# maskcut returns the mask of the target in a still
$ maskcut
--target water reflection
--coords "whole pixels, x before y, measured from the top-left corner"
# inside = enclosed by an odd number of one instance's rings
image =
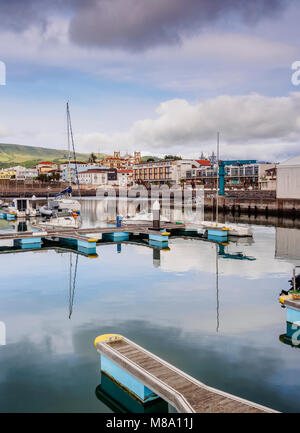
[[[165,401],[160,398],[154,400],[146,404],[143,404],[137,399],[124,390],[110,378],[105,374],[101,371],[101,384],[97,386],[95,393],[98,399],[111,409],[114,413],[168,413],[168,405]]]
[[[282,411],[300,412],[298,397],[300,391],[299,370],[299,352],[278,341],[285,321],[285,310],[278,307],[278,294],[291,275],[294,265],[295,251],[282,254],[274,251],[284,251],[285,229],[278,238],[274,227],[255,226],[253,242],[238,240],[220,248],[219,244],[189,237],[170,238],[168,251],[146,248],[144,244],[131,243],[102,244],[97,247],[98,258],[94,260],[78,255],[71,247],[47,249],[0,255],[1,286],[0,291],[0,320],[5,322],[7,331],[7,346],[0,346],[0,411],[34,412],[40,411],[65,412],[87,411],[96,412],[109,412],[116,409],[94,396],[100,381],[99,358],[93,345],[94,338],[99,334],[113,332],[122,334],[179,368],[209,385]],[[91,225],[89,215],[84,215],[84,224]],[[70,253],[72,253],[72,271],[70,274]],[[115,400],[117,390],[109,396]],[[99,224],[96,215],[94,223]],[[126,411],[131,409],[124,404]]]
[[[81,213],[83,217],[83,227],[88,226],[101,226],[110,221],[115,221],[118,215],[125,217],[132,217],[141,212],[151,212],[153,201],[143,198],[127,199],[121,197],[118,199],[109,198],[99,199],[99,197],[95,197],[94,199],[81,199]],[[193,209],[192,204],[186,203],[183,211],[183,205],[175,206],[170,206],[168,201],[160,199],[161,211],[161,216],[171,221],[182,221],[188,223],[198,223],[204,219],[200,209]]]
[[[292,347],[293,348],[299,348],[300,346],[300,335],[299,326],[295,325],[294,323],[286,322],[286,333],[279,336],[279,340],[283,343],[288,345]]]
[[[70,253],[70,260],[69,279],[69,318],[70,320],[73,311],[74,297],[75,293],[76,281],[77,274],[78,260],[79,256],[80,255],[76,254],[75,263],[75,268],[73,273],[73,262],[72,258],[74,254]]]
[[[280,259],[287,259],[296,263],[300,262],[300,230],[291,228],[289,229],[280,227],[276,227],[276,241],[275,256]]]

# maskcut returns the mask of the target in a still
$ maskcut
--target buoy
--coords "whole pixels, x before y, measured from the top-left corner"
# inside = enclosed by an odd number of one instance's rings
[[[118,334],[103,334],[99,336],[94,340],[94,345],[96,346],[98,342],[107,342],[120,340],[124,337],[122,335]]]
[[[279,298],[280,303],[283,304],[284,304],[286,300],[293,299],[300,299],[300,294],[298,293],[292,293],[294,294],[285,295],[281,295]]]

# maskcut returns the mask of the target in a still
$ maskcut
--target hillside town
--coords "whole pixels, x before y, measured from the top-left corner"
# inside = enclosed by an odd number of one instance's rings
[[[179,156],[166,155],[164,159],[144,158],[143,162],[139,151],[131,155],[127,153],[121,156],[121,152],[115,151],[112,156],[108,155],[98,161],[93,153],[88,161],[74,161],[59,163],[48,161],[42,161],[32,168],[27,168],[21,165],[0,169],[0,180],[20,180],[59,181],[76,183],[76,171],[78,175],[79,185],[98,187],[96,186],[109,185],[123,187],[141,184],[148,186],[152,184],[166,184],[170,186],[187,184],[198,185],[203,185],[207,187],[215,187],[217,179],[217,159],[213,151],[211,155],[205,156],[202,151],[200,159],[183,159]],[[263,190],[276,190],[276,183],[277,163],[254,160],[234,160],[230,161],[224,161],[226,185],[239,188],[247,188]]]

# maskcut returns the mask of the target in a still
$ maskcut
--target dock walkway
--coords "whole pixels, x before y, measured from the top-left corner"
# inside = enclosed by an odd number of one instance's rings
[[[153,229],[153,225],[149,223],[147,224],[124,224],[120,227],[106,227],[84,228],[74,228],[58,227],[56,228],[37,226],[38,231],[10,232],[0,233],[0,240],[13,239],[21,239],[30,238],[34,236],[67,238],[80,239],[86,239],[86,235],[102,234],[107,233],[117,233],[128,232],[133,234],[137,233],[142,234],[155,234],[158,232]],[[165,223],[161,223],[161,228],[167,230],[177,229],[184,226],[184,224]]]
[[[215,389],[207,386],[178,369],[155,355],[122,336],[116,336],[120,338],[110,340],[109,338],[103,341],[101,337],[95,340],[95,345],[99,353],[103,355],[125,371],[133,376],[147,387],[173,406],[180,412],[187,413],[251,413],[276,412],[268,408]]]

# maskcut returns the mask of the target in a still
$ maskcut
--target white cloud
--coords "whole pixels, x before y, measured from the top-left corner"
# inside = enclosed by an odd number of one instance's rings
[[[73,111],[76,138],[77,151],[88,151],[136,150],[140,149],[146,153],[182,153],[187,156],[199,156],[199,151],[211,151],[215,146],[216,131],[221,131],[221,157],[249,157],[265,159],[281,159],[298,152],[299,121],[299,97],[296,93],[283,97],[272,97],[262,96],[265,84],[270,92],[287,93],[279,84],[286,83],[284,89],[289,88],[291,74],[290,65],[298,56],[296,42],[287,38],[282,42],[269,32],[268,39],[261,35],[250,34],[216,30],[204,31],[198,35],[182,38],[180,45],[159,46],[144,53],[127,53],[119,49],[114,50],[79,47],[69,41],[69,18],[52,16],[44,33],[40,27],[34,25],[19,33],[0,31],[0,47],[1,57],[8,65],[8,84],[10,84],[10,74],[18,75],[19,80],[31,79],[30,72],[35,69],[32,80],[36,80],[37,90],[29,99],[26,95],[12,96],[2,100],[4,122],[14,131],[14,142],[51,147],[65,147],[63,115],[58,114],[64,98],[63,85],[69,71],[82,71],[110,82],[112,95],[105,96],[105,100],[89,103],[90,94]],[[39,66],[48,68],[61,67],[62,79],[57,79],[58,87],[49,86],[52,100],[40,110],[39,88],[36,70]],[[133,82],[133,95],[124,102],[111,83]],[[162,102],[155,113],[151,111],[154,104],[161,99],[161,90],[152,92],[155,88],[169,91],[181,97]],[[83,90],[85,82],[78,79],[78,87]],[[0,126],[0,136],[7,136],[9,131],[2,131]],[[247,94],[256,88],[260,94]],[[140,89],[147,89],[141,98]],[[26,107],[26,112],[15,107]],[[105,107],[105,114],[99,107]],[[202,99],[192,103],[197,97]],[[96,114],[100,120],[94,121]],[[77,89],[74,83],[74,96]],[[88,87],[87,94],[92,90]]]
[[[256,94],[237,96],[222,95],[214,98],[199,101],[193,104],[183,99],[176,99],[162,102],[156,110],[157,117],[140,120],[136,121],[128,131],[123,133],[108,134],[98,133],[78,134],[76,138],[79,145],[92,149],[97,145],[108,150],[113,148],[151,150],[155,152],[179,152],[186,155],[215,147],[216,133],[220,130],[222,141],[225,145],[221,148],[224,157],[253,157],[263,159],[278,159],[299,151],[300,117],[300,93],[292,93],[286,97],[268,97]]]

